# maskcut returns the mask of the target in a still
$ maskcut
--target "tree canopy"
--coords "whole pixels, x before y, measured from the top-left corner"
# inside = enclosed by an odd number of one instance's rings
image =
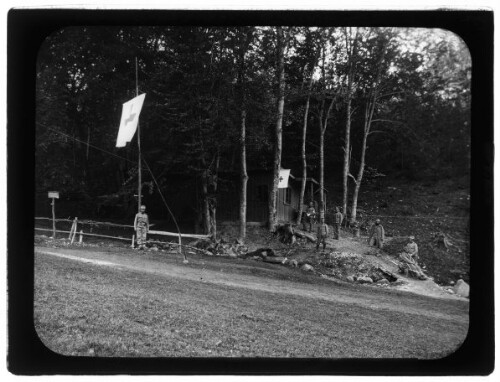
[[[123,149],[115,148],[122,104],[135,96],[135,61],[137,57],[139,93],[147,93],[140,119],[142,154],[157,175],[160,185],[166,187],[174,176],[200,177],[217,162],[220,174],[239,171],[240,109],[243,98],[246,115],[246,158],[250,169],[272,169],[277,105],[279,99],[277,27],[75,27],[61,30],[47,38],[39,53],[37,65],[36,188],[40,191],[53,189],[93,197],[120,193],[134,198],[137,154],[134,143]],[[466,46],[458,36],[444,30],[424,29],[283,27],[284,65],[284,99],[281,166],[300,170],[302,129],[309,79],[312,75],[308,120],[316,127],[322,112],[331,104],[328,127],[324,132],[324,162],[326,179],[340,183],[342,170],[347,81],[352,73],[350,165],[353,173],[358,169],[364,131],[366,102],[376,89],[377,97],[373,104],[373,118],[366,151],[367,177],[379,173],[412,179],[468,173],[470,164],[470,102],[471,60]],[[320,132],[312,127],[307,134],[308,176],[318,177]],[[358,37],[356,50],[349,50],[355,32]]]

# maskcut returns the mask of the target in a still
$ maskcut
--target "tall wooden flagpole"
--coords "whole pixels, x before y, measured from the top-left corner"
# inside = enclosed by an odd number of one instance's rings
[[[138,152],[138,212],[140,212],[140,207],[142,203],[142,180],[141,157],[140,134],[140,124],[138,120],[137,128],[137,132]],[[136,75],[136,98],[139,94],[138,93],[138,62],[137,57],[135,57]]]

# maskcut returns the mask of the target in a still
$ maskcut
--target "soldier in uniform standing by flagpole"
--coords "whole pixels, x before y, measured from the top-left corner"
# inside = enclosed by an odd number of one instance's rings
[[[145,245],[147,238],[147,234],[149,230],[149,220],[148,216],[145,212],[147,206],[141,205],[140,210],[135,216],[134,225],[134,229],[136,233],[137,241],[137,247],[140,251],[145,249]]]

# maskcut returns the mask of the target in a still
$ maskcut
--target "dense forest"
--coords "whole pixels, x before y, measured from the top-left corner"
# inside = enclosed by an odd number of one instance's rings
[[[231,174],[237,174],[240,203],[239,220],[245,222],[246,183],[253,169],[266,169],[274,174],[274,183],[269,195],[269,224],[271,231],[275,224],[276,191],[280,167],[290,169],[301,178],[313,177],[319,181],[321,191],[328,184],[337,183],[342,191],[336,202],[352,222],[356,220],[357,195],[364,184],[382,176],[414,180],[451,178],[470,173],[470,103],[471,59],[467,48],[461,39],[452,33],[439,29],[270,27],[221,28],[217,27],[80,27],[63,29],[47,38],[40,49],[37,62],[36,115],[36,190],[46,202],[46,191],[57,190],[66,198],[76,203],[91,217],[104,213],[100,206],[126,205],[123,215],[133,216],[137,207],[137,146],[134,139],[126,148],[115,148],[122,104],[136,95],[136,73],[139,93],[147,93],[140,120],[142,154],[145,168],[150,168],[154,178],[146,171],[143,177],[143,192],[154,197],[159,189],[168,194],[180,178],[196,180],[199,203],[193,207],[201,217],[205,231],[215,230],[216,196]],[[300,197],[304,203],[304,185]],[[320,204],[326,196],[320,192]],[[245,236],[243,224],[240,234]]]

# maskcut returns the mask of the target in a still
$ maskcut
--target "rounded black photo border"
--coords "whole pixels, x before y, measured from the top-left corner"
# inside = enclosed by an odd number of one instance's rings
[[[8,315],[8,345],[7,354],[8,370],[15,375],[111,375],[115,374],[144,375],[330,375],[446,376],[489,375],[494,369],[493,180],[493,12],[448,10],[411,11],[200,11],[45,9],[11,9],[8,14],[7,37],[7,122],[7,199],[8,237],[7,241]],[[221,26],[240,25],[376,26],[438,28],[447,29],[459,35],[469,47],[472,58],[472,110],[471,243],[471,262],[470,325],[468,335],[462,347],[446,358],[435,360],[387,359],[296,359],[156,358],[121,358],[69,357],[58,355],[44,346],[36,334],[33,321],[34,253],[33,231],[35,162],[35,76],[37,53],[46,36],[66,26],[89,26],[204,25]]]

